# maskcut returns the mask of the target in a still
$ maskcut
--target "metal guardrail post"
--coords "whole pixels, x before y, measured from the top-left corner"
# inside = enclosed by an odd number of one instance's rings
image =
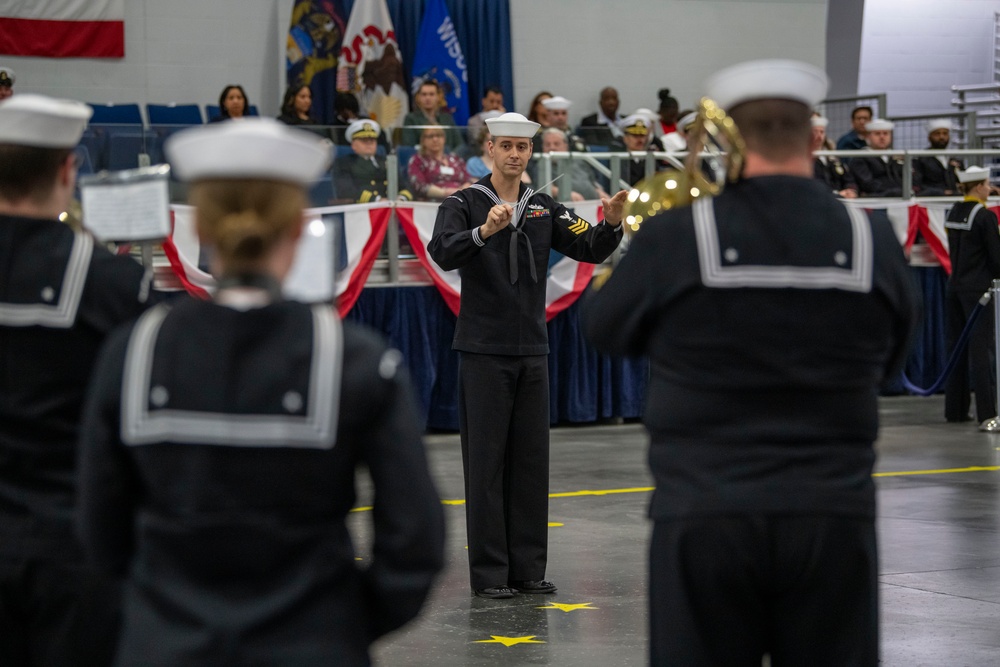
[[[912,156],[908,153],[904,153],[903,158],[902,189],[901,195],[904,200],[908,199],[913,196],[912,169]]]
[[[888,117],[887,100],[887,93],[880,93],[875,96],[878,101],[879,117],[884,118]]]
[[[610,159],[611,183],[617,183],[621,180],[622,172],[622,158],[617,155],[613,155]]]
[[[388,280],[391,285],[399,282],[399,253],[400,249],[399,238],[399,223],[394,207],[390,212],[387,231]],[[392,201],[396,200],[399,192],[398,181],[398,156],[390,153],[386,158],[387,182],[387,196]]]
[[[655,156],[653,152],[647,152],[645,158],[644,178],[650,178],[656,173],[657,169]]]
[[[552,160],[551,155],[546,154],[537,155],[539,160],[538,171],[538,178],[539,182],[545,184],[551,182],[553,177],[552,172]],[[548,185],[543,191],[547,194],[551,194],[551,185]]]

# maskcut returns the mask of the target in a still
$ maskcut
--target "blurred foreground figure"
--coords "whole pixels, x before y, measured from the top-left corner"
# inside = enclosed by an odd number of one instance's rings
[[[301,233],[307,185],[329,166],[329,144],[270,119],[252,119],[178,132],[165,148],[180,177],[190,182],[199,235],[214,251],[219,287],[212,301],[185,299],[156,309],[110,339],[94,378],[82,442],[81,533],[88,555],[103,569],[125,575],[124,620],[117,662],[123,665],[367,665],[370,642],[414,618],[423,603],[443,558],[443,513],[428,472],[418,416],[401,356],[368,331],[340,322],[330,304],[311,305],[282,300],[280,284],[291,267]],[[374,487],[373,540],[371,563],[357,564],[345,520],[355,501],[355,470],[366,465]]]
[[[878,661],[877,563],[873,469],[878,421],[877,390],[903,363],[916,314],[916,299],[901,248],[888,224],[871,224],[861,211],[846,208],[824,183],[813,179],[810,113],[827,92],[826,74],[812,66],[788,60],[745,62],[710,77],[705,91],[733,118],[747,145],[742,177],[714,198],[705,198],[642,223],[624,259],[603,286],[587,295],[583,313],[587,335],[601,351],[650,357],[651,372],[645,420],[651,439],[649,459],[657,487],[649,510],[654,523],[650,553],[651,661],[653,665],[759,665],[767,653],[773,665],[875,665]]]

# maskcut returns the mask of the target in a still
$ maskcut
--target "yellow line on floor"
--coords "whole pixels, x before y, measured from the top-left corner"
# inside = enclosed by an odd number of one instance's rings
[[[971,466],[963,468],[882,472],[873,473],[873,477],[887,477],[921,475],[948,474],[979,472],[993,472],[1000,471],[1000,466]],[[632,488],[589,490],[553,493],[549,494],[549,498],[558,498],[592,496],[602,496],[616,494],[645,493],[653,491],[655,487],[636,487]],[[465,505],[465,499],[445,499],[440,502],[445,505]],[[371,511],[372,507],[358,507],[351,510],[353,512]]]

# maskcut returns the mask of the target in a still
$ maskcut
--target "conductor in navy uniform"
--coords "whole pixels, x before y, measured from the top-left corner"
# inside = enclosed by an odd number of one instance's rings
[[[99,568],[125,576],[124,621],[117,659],[119,665],[369,665],[369,644],[416,617],[443,562],[444,515],[428,470],[414,398],[400,354],[367,330],[340,321],[332,306],[283,300],[280,283],[290,270],[303,229],[306,186],[329,167],[329,143],[267,118],[195,128],[174,134],[164,148],[179,176],[189,181],[199,234],[214,250],[219,286],[211,301],[182,298],[171,307],[159,306],[111,337],[96,371],[86,410],[82,441],[80,532],[89,557]],[[358,564],[345,519],[355,504],[355,470],[365,465],[373,486],[371,555]]]
[[[77,173],[74,150],[93,111],[86,104],[23,93],[0,103],[0,665],[109,665],[118,628],[119,590],[116,581],[88,570],[73,528],[77,485],[76,444],[87,383],[103,340],[115,327],[139,315],[150,302],[152,275],[130,258],[114,256],[85,233],[76,232],[58,219],[72,200]]]
[[[649,511],[653,522],[649,584],[651,665],[759,665],[767,653],[773,665],[877,665],[879,647],[875,493],[872,477],[878,421],[877,388],[903,365],[915,321],[918,300],[900,246],[889,224],[870,222],[861,211],[848,208],[812,175],[810,112],[826,94],[828,81],[822,69],[796,61],[768,60],[739,64],[716,73],[706,82],[706,94],[727,110],[747,143],[742,177],[714,198],[703,198],[643,222],[626,255],[602,287],[598,281],[586,298],[583,312],[586,335],[599,350],[620,355],[648,355],[651,373],[644,421],[651,440],[649,459],[656,486]]]
[[[488,146],[494,165],[493,173],[441,202],[428,252],[444,270],[459,269],[462,281],[461,304],[452,347],[460,352],[459,415],[465,482],[470,581],[475,595],[487,598],[510,598],[519,593],[551,593],[557,588],[546,579],[549,466],[549,426],[548,343],[545,316],[546,269],[551,248],[579,261],[599,263],[611,255],[622,238],[621,221],[626,191],[603,200],[604,222],[593,226],[551,198],[524,185],[520,180],[532,154],[532,139],[540,125],[514,112],[485,121],[493,137]]]

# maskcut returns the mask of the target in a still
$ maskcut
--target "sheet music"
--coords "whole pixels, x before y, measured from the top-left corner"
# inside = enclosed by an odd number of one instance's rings
[[[82,184],[81,193],[84,226],[101,242],[140,241],[162,239],[170,234],[170,223],[168,183],[165,177],[121,183],[102,183]]]

